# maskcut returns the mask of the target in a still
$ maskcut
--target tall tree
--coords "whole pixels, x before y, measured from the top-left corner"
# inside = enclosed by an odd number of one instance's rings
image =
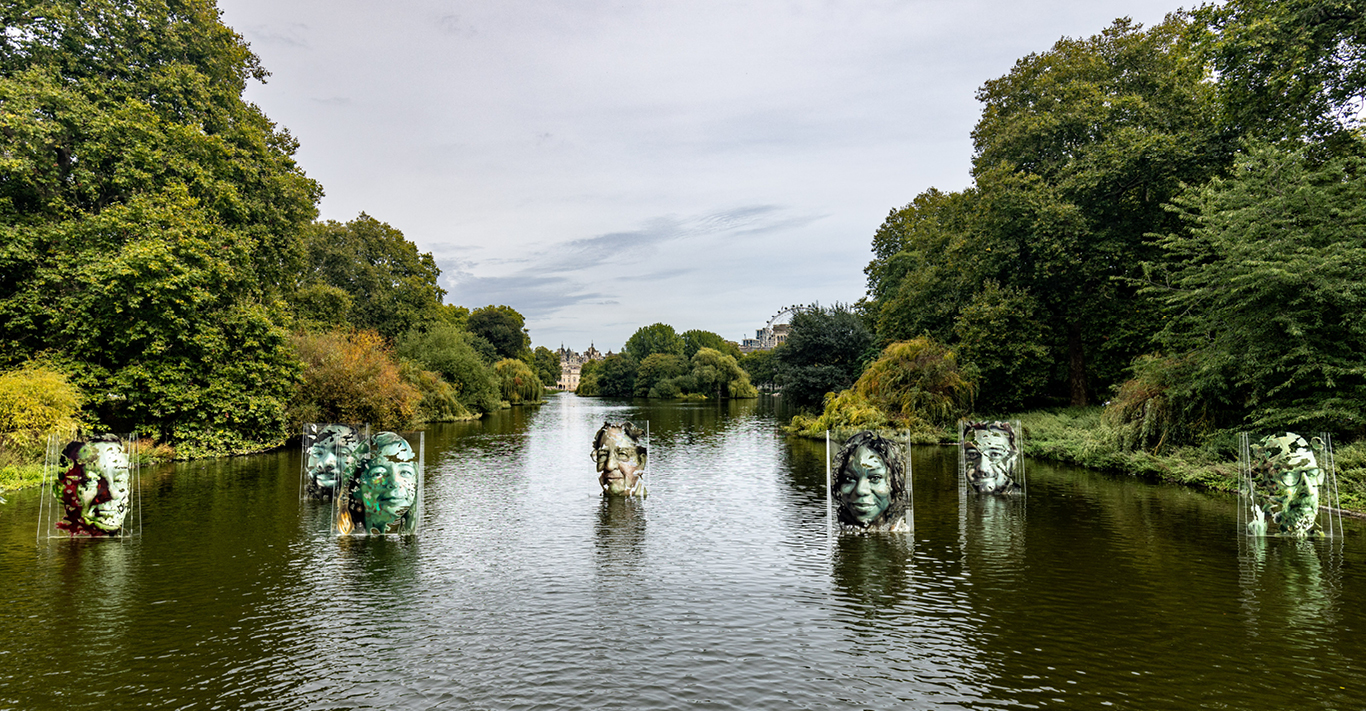
[[[671,325],[656,323],[639,329],[626,341],[623,347],[623,353],[639,364],[648,356],[659,353],[683,356],[686,345],[684,339],[677,334]]]
[[[794,405],[806,407],[820,404],[825,393],[846,389],[857,379],[865,361],[876,355],[873,335],[851,308],[840,303],[829,307],[814,305],[801,308],[794,313],[786,342],[776,351],[785,397]]]
[[[524,326],[524,317],[512,307],[501,305],[497,306],[491,305],[474,311],[468,316],[467,327],[470,332],[483,338],[492,344],[500,359],[518,358],[530,347],[531,339]]]
[[[320,189],[294,162],[296,142],[240,96],[248,81],[267,76],[240,36],[221,24],[214,3],[202,0],[69,0],[10,3],[0,10],[0,238],[0,359],[12,363],[44,350],[56,353],[89,397],[86,410],[106,428],[141,427],[182,443],[181,452],[246,450],[285,436],[285,404],[299,371],[278,323],[285,317],[281,285],[289,284],[302,263],[297,234],[313,218]]]

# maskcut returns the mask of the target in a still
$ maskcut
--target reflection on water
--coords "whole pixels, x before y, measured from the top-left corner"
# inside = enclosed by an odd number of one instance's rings
[[[688,404],[605,401],[563,395],[538,408],[514,408],[483,420],[429,427],[421,537],[331,538],[326,503],[298,501],[299,451],[176,465],[146,471],[142,537],[131,541],[33,541],[39,492],[18,492],[0,510],[0,576],[8,590],[0,623],[0,708],[680,708],[1286,708],[1355,708],[1366,688],[1366,538],[1357,524],[1332,542],[1236,537],[1233,499],[1031,461],[1027,497],[960,497],[956,447],[918,447],[912,453],[917,518],[914,534],[827,537],[824,443],[789,439],[779,431],[780,400]],[[628,420],[651,426],[649,499],[602,499],[588,451],[601,422]]]

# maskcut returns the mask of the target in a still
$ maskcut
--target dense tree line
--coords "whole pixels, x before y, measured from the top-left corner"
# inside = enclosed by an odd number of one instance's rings
[[[1007,75],[986,82],[977,94],[984,111],[974,130],[973,184],[952,194],[930,188],[890,214],[874,236],[866,296],[856,307],[872,334],[873,358],[834,340],[851,332],[814,307],[795,316],[788,343],[750,365],[800,406],[817,407],[824,401],[851,412],[877,402],[872,385],[850,388],[870,364],[896,355],[906,367],[943,370],[949,361],[965,383],[933,418],[948,422],[966,412],[1000,413],[1041,406],[1111,402],[1109,420],[1138,433],[1143,446],[1204,442],[1241,427],[1318,429],[1358,437],[1366,434],[1366,318],[1358,302],[1366,269],[1363,257],[1361,112],[1366,91],[1366,11],[1347,0],[1236,0],[1172,15],[1148,29],[1122,18],[1089,39],[1063,38],[1048,50],[1021,58]],[[881,414],[905,420],[902,407]]]
[[[443,304],[436,265],[397,230],[364,214],[347,223],[315,222],[321,189],[294,160],[297,142],[241,96],[248,82],[268,76],[240,36],[222,24],[212,0],[21,0],[0,6],[0,262],[0,367],[11,369],[38,362],[72,381],[81,391],[81,416],[87,426],[148,434],[181,444],[183,454],[243,451],[278,442],[303,418],[382,421],[396,424],[484,411],[501,403],[495,363],[502,358],[532,359],[521,317],[505,306],[474,311]],[[517,371],[519,399],[532,392]]]
[[[577,393],[581,395],[615,397],[724,399],[757,397],[758,392],[738,362],[741,355],[737,344],[726,340],[716,333],[702,330],[689,330],[680,335],[669,324],[657,323],[639,329],[626,341],[622,353],[584,364]]]

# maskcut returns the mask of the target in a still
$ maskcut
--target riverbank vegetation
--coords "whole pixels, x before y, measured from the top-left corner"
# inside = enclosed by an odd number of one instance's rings
[[[809,410],[795,417],[790,430],[807,436],[868,426],[911,431],[914,441],[948,441],[958,417],[1022,418],[1030,455],[1227,490],[1234,484],[1237,433],[1326,432],[1335,438],[1345,504],[1365,508],[1366,472],[1359,461],[1366,446],[1366,238],[1366,146],[1361,133],[1361,97],[1366,91],[1366,10],[1329,0],[1236,0],[1172,15],[1148,29],[1123,18],[1090,38],[1064,38],[978,90],[984,113],[974,129],[973,184],[957,193],[928,188],[891,214],[873,236],[866,297],[852,307],[807,307],[794,316],[787,342],[766,357],[741,360],[756,380],[781,385],[785,399]],[[951,361],[956,379],[955,397],[931,398]],[[940,354],[927,359],[901,357],[893,379],[881,363],[910,351]]]
[[[304,420],[367,421],[386,428],[474,416],[505,406],[505,390],[524,402],[538,401],[541,381],[518,370],[509,392],[495,365],[506,358],[535,363],[521,315],[505,305],[471,310],[443,303],[436,264],[392,226],[363,213],[350,222],[316,221],[321,188],[295,160],[297,141],[241,96],[248,83],[268,76],[241,37],[221,23],[212,0],[91,2],[20,3],[0,14],[0,241],[0,372],[47,384],[40,400],[63,403],[63,417],[89,430],[139,433],[188,458],[256,451],[282,443]],[[21,443],[38,426],[12,419],[0,423],[0,467],[32,462],[32,447]]]
[[[611,354],[601,361],[592,361],[584,364],[576,393],[583,396],[630,397],[696,400],[757,398],[758,394],[747,373],[737,362],[741,354],[737,345],[712,332],[692,329],[679,335],[671,325],[657,323],[639,329],[626,341],[621,354]]]

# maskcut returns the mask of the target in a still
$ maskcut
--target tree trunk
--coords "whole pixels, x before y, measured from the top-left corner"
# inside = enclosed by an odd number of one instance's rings
[[[1085,406],[1087,402],[1086,381],[1086,365],[1080,325],[1072,322],[1068,327],[1069,384],[1070,388],[1070,405],[1075,406]]]

